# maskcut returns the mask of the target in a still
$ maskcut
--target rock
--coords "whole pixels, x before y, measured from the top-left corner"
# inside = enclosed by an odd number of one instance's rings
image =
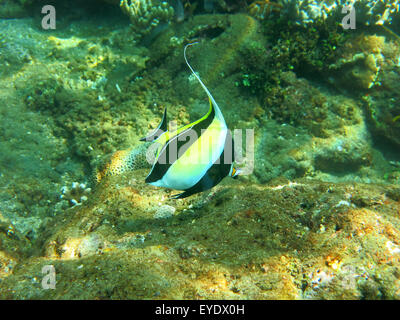
[[[163,205],[159,207],[154,215],[154,218],[158,219],[162,219],[169,218],[173,216],[176,210],[175,207],[168,205]]]

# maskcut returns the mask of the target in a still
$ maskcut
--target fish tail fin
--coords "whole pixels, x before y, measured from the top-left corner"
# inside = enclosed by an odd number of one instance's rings
[[[147,136],[140,139],[140,141],[146,141],[150,142],[155,140],[161,135],[165,132],[167,131],[167,107],[165,107],[163,116],[161,122],[157,128]]]

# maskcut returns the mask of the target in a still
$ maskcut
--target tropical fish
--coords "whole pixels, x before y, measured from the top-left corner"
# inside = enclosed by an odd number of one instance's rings
[[[155,141],[160,144],[156,151],[155,160],[151,170],[144,182],[156,186],[185,191],[172,197],[176,199],[186,197],[210,189],[219,183],[224,177],[229,176],[236,178],[240,171],[234,168],[234,146],[233,139],[218,105],[204,84],[189,63],[186,57],[186,49],[196,43],[192,43],[185,46],[184,51],[184,58],[193,75],[199,82],[209,98],[210,107],[206,115],[200,119],[171,132],[167,130],[167,111],[165,107],[162,120],[157,129],[140,141]]]

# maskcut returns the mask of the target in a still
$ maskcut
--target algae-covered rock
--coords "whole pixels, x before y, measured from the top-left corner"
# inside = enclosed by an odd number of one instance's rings
[[[333,72],[333,81],[336,86],[364,93],[362,100],[367,112],[368,122],[371,127],[371,131],[375,137],[383,137],[399,146],[399,126],[396,118],[400,113],[397,101],[399,92],[399,77],[398,73],[400,56],[399,52],[399,41],[390,30],[386,29],[383,35],[378,36],[377,34],[355,37],[347,43],[343,49],[343,58],[337,63],[330,66]]]
[[[48,240],[43,244],[44,256],[28,259],[0,283],[1,298],[22,298],[49,299],[54,298],[83,299],[107,298],[140,299],[315,299],[399,299],[399,222],[396,209],[399,203],[391,197],[396,187],[380,187],[357,184],[333,184],[299,180],[291,182],[280,180],[264,185],[228,180],[210,193],[179,201],[167,199],[168,192],[143,184],[144,171],[137,171],[122,177],[109,177],[98,186],[93,197],[84,205],[71,209],[63,216],[55,219]],[[57,277],[56,290],[42,290],[40,283],[42,278],[41,267],[49,264],[55,267]],[[175,215],[159,219],[153,215],[168,206],[176,208]]]
[[[399,65],[400,58],[399,49],[399,42],[386,41],[384,49],[385,63],[383,64],[378,78],[379,86],[373,90],[367,95],[362,98],[367,111],[368,120],[372,130],[371,130],[376,137],[382,137],[395,144],[396,146],[400,146],[400,126],[399,122],[400,108],[398,102],[399,98],[399,82],[400,78],[399,73],[400,66]]]

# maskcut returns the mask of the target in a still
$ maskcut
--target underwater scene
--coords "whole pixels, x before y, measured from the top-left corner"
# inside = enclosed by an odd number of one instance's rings
[[[400,299],[400,0],[69,0],[0,0],[0,299],[263,300]]]

